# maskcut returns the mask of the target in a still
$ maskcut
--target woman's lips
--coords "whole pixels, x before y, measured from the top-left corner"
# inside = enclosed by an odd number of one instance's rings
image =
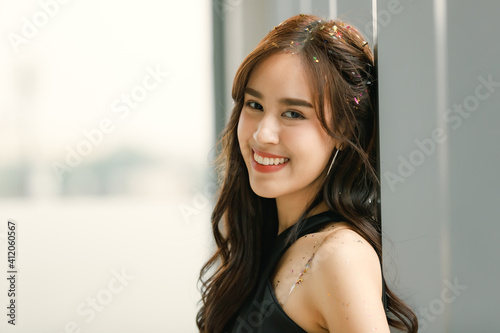
[[[253,153],[257,153],[259,155],[263,157],[274,158],[287,158],[286,156],[282,156],[269,153],[264,152],[256,149],[254,148],[252,148]]]
[[[280,170],[288,164],[289,160],[288,158],[283,156],[262,152],[258,150],[253,149],[252,160],[252,166],[257,172],[266,173],[275,172]]]

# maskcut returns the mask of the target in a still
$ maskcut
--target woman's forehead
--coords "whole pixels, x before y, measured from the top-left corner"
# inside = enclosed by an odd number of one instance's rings
[[[267,57],[258,63],[251,72],[246,86],[259,91],[264,95],[268,94],[272,95],[276,94],[284,94],[288,96],[273,96],[278,98],[285,97],[292,97],[307,100],[314,104],[314,88],[311,83],[310,75],[303,63],[301,56],[284,53],[278,53]]]

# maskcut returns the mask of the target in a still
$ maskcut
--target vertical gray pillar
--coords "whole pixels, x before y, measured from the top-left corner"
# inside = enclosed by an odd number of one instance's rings
[[[496,332],[500,326],[495,303],[500,294],[497,282],[500,270],[496,256],[500,251],[500,246],[496,239],[500,229],[495,205],[500,198],[499,153],[500,132],[496,129],[500,123],[500,77],[498,33],[500,25],[495,13],[500,13],[500,3],[492,1],[471,2],[438,0],[434,1],[378,1],[379,39],[378,51],[381,131],[382,205],[384,240],[384,258],[389,281],[417,312],[421,325],[420,332]]]

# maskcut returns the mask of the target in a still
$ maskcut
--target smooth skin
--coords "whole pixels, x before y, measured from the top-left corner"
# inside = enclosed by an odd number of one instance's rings
[[[310,296],[314,299],[311,303],[319,315],[318,325],[329,332],[390,332],[381,299],[382,291],[382,284],[381,269],[377,254],[371,245],[356,232],[347,228],[343,228],[330,233],[316,253],[309,280]]]
[[[317,116],[312,93],[299,55],[277,54],[264,60],[253,69],[248,82],[237,131],[240,147],[249,175],[249,181],[253,191],[259,196],[276,199],[279,222],[279,233],[293,225],[318,190],[324,176],[324,171],[332,154],[339,144],[324,131]],[[317,327],[319,332],[390,332],[381,299],[381,273],[379,260],[372,246],[354,231],[344,227],[330,233],[317,251],[307,278],[300,287],[307,288],[307,302],[311,304],[311,315],[303,327]],[[254,149],[264,152],[289,158],[288,164],[278,171],[269,173],[258,172],[253,166]],[[311,215],[327,210],[327,206],[323,203],[312,210]],[[327,118],[331,111],[326,109]]]
[[[244,105],[240,117],[237,131],[241,152],[248,170],[250,186],[259,197],[276,198],[278,212],[280,233],[296,221],[308,202],[318,190],[321,182],[320,176],[337,144],[322,128],[313,105],[313,97],[307,81],[306,73],[298,56],[287,54],[277,54],[266,59],[256,66],[250,76],[246,89]],[[289,158],[288,165],[279,171],[271,173],[261,173],[252,168],[253,149]],[[317,208],[326,210],[326,206]]]

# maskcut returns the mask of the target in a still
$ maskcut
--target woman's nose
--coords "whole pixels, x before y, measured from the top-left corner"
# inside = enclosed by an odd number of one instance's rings
[[[258,125],[257,130],[253,133],[253,137],[256,142],[262,144],[275,144],[279,143],[278,125],[271,115],[265,115],[261,120]]]

